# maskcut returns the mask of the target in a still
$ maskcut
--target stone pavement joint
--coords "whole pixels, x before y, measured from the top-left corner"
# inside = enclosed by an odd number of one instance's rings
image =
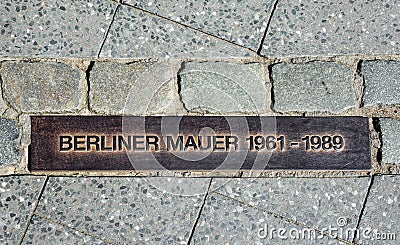
[[[211,193],[214,193],[227,199],[229,199],[236,202],[249,207],[253,209],[255,209],[263,213],[265,213],[269,215],[289,223],[300,226],[301,227],[313,230],[319,234],[327,237],[332,238],[344,243],[348,244],[352,244],[351,242],[331,235],[331,234],[322,231],[314,227],[312,227],[298,221],[290,219],[281,215],[275,213],[268,210],[267,209],[252,205],[249,203],[236,199],[224,194],[217,191],[211,191]]]
[[[272,6],[272,7],[265,30],[261,39],[258,47],[256,53],[261,56],[261,53],[263,46],[264,41],[268,32],[268,30],[270,26],[272,19],[273,16],[277,6],[279,0],[275,0]]]
[[[97,58],[99,58],[101,53],[103,49],[103,47],[106,41],[110,30],[112,25],[113,25],[115,18],[116,15],[118,11],[118,8],[122,5],[119,3],[116,7],[114,11],[113,15],[111,19],[111,21],[108,27],[104,36],[104,38],[102,42],[101,43],[97,56]]]
[[[373,185],[374,179],[374,175],[371,175],[369,184],[366,192],[365,197],[363,201],[362,207],[361,207],[360,211],[356,225],[355,229],[359,229],[360,224],[361,222],[362,216],[363,216],[367,201],[369,197],[371,189]],[[352,242],[355,243],[356,241],[356,236],[354,236]]]
[[[377,134],[378,138],[377,140],[379,140],[376,159],[378,163],[378,164],[382,164],[382,154],[383,156],[382,147],[383,142],[382,129],[380,123],[380,119],[378,118],[372,118],[372,121],[374,129]]]
[[[35,213],[40,201],[43,194],[46,186],[49,179],[49,178],[50,177],[46,176],[43,184],[41,188],[37,198],[34,204],[33,210],[32,210],[31,214],[30,214],[25,227],[24,231],[21,236],[21,238],[18,244],[21,245],[28,230],[32,219],[35,214]]]
[[[361,108],[364,106],[363,103],[365,88],[365,81],[361,71],[362,64],[363,60],[361,59],[356,61],[355,68],[354,76],[353,87],[355,94],[356,104],[356,108]]]
[[[210,178],[210,179],[205,195],[204,195],[202,203],[200,207],[196,218],[191,229],[187,243],[187,245],[190,245],[193,238],[193,236],[195,232],[196,227],[200,218],[208,196],[210,192],[210,188],[213,180],[213,178]]]
[[[184,110],[188,113],[192,112],[191,111],[186,105],[184,99],[183,101],[182,92],[182,79],[180,75],[183,71],[185,67],[184,62],[182,62],[181,61],[180,66],[177,72],[177,91],[180,103],[181,103]]]
[[[85,105],[86,103],[86,109],[90,112],[96,113],[92,111],[92,108],[90,102],[91,102],[90,100],[91,86],[90,75],[95,64],[95,61],[90,61],[90,62],[86,70],[85,71],[85,80],[87,85],[86,98]]]
[[[275,97],[275,90],[272,73],[273,73],[273,66],[277,64],[269,64],[267,67],[268,73],[268,77],[270,88],[270,97],[271,103],[270,101],[270,106],[269,106],[271,111],[278,114],[283,114],[282,112],[275,110],[275,102],[276,104]],[[305,115],[305,112],[304,113]]]

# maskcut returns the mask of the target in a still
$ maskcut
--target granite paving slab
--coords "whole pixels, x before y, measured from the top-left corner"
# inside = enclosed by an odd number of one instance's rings
[[[219,195],[212,192],[207,198],[192,238],[191,244],[282,244],[338,244],[339,241],[329,237],[323,236],[309,228],[286,222],[269,214],[263,213],[262,211],[231,199]]]
[[[392,175],[386,175],[382,176],[375,176],[366,204],[363,215],[360,222],[359,230],[361,234],[357,242],[363,244],[399,244],[400,238],[400,226],[399,222],[400,218],[400,176]]]
[[[118,8],[115,18],[103,47],[100,57],[112,57],[127,58],[131,57],[140,58],[160,58],[177,57],[181,58],[194,57],[210,57],[214,58],[223,57],[248,57],[256,54],[252,51],[214,37],[185,27],[175,23],[130,7],[123,5]]]
[[[97,56],[116,7],[116,3],[112,1],[91,0],[79,1],[70,1],[66,0],[52,1],[31,0],[33,1],[12,0],[0,1],[0,57],[92,57],[97,57]]]
[[[233,179],[229,181],[222,179],[214,179],[211,189],[231,197],[277,214],[292,220],[295,220],[305,225],[321,229],[327,228],[330,226],[337,227],[341,225],[352,228],[356,227],[357,222],[369,184],[369,178],[296,178],[262,179]]]
[[[369,55],[378,54],[398,54],[400,50],[400,1],[352,1],[354,0],[336,2],[330,1],[301,1],[283,0],[278,2],[262,48],[262,55],[273,56],[343,55],[360,54],[365,54]]]
[[[400,164],[400,120],[396,119],[388,118],[380,118],[379,121],[381,127],[382,135],[382,162],[390,164]]]
[[[184,243],[188,240],[190,231],[202,202],[204,194],[210,180],[194,181],[184,182],[191,186],[199,185],[204,186],[204,190],[198,195],[185,196],[177,193],[171,193],[166,189],[155,188],[148,182],[148,178],[93,177],[83,178],[51,177],[36,211],[41,214],[71,226],[78,230],[86,232],[116,243],[126,244],[131,243],[162,243],[175,244]]]
[[[41,176],[9,176],[5,177],[0,177],[0,225],[1,229],[0,234],[0,244],[18,244],[25,230],[29,218],[35,206],[38,197],[45,180],[45,177]]]
[[[241,0],[227,1],[220,1],[216,0],[206,1],[194,0],[196,1],[182,0],[164,1],[154,0],[142,0],[138,1],[134,0],[124,0],[123,2],[130,4],[136,7],[156,14],[191,27],[211,34],[257,51],[259,45],[264,33],[272,8],[274,0],[259,1],[255,0],[239,1]]]
[[[361,72],[363,76],[365,83],[364,101],[364,106],[385,105],[400,105],[400,62],[397,61],[377,60],[374,61],[366,61],[362,62],[361,68]]]

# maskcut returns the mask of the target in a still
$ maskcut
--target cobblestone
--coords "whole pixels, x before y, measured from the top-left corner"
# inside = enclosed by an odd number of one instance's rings
[[[396,61],[385,61],[366,61],[362,63],[362,67],[361,71],[363,75],[365,82],[364,106],[371,106],[379,104],[384,105],[400,105],[400,62]]]
[[[186,108],[191,111],[224,113],[225,112],[243,112],[262,113],[267,111],[267,105],[269,97],[265,83],[266,71],[265,67],[261,64],[256,63],[252,64],[238,64],[221,62],[213,63],[205,63],[189,62],[184,64],[179,74],[181,89],[180,94],[184,103]]]
[[[14,121],[4,118],[0,118],[0,167],[12,164],[18,164],[20,159],[21,154],[21,150],[19,144],[19,142],[21,131],[18,125]]]
[[[385,163],[400,164],[400,120],[393,119],[387,118],[380,118],[380,122],[382,133],[382,161]]]
[[[81,71],[66,64],[53,62],[36,62],[32,63],[26,62],[15,62],[11,61],[2,63],[1,68],[1,76],[3,83],[3,96],[16,110],[24,112],[56,112],[76,110],[79,109],[84,101],[84,92],[82,86],[84,75]]]
[[[124,64],[109,62],[96,62],[91,72],[90,79],[90,105],[97,113],[114,114],[130,114],[141,115],[155,113],[176,113],[177,105],[179,101],[175,92],[175,85],[176,79],[172,72],[172,64],[146,63],[137,62],[130,64]]]
[[[312,63],[300,64],[280,63],[272,67],[272,72],[274,99],[274,103],[273,108],[277,111],[281,112],[302,111],[310,112],[315,111],[326,111],[336,113],[355,107],[356,98],[352,86],[353,74],[349,66],[332,62],[310,62]]]

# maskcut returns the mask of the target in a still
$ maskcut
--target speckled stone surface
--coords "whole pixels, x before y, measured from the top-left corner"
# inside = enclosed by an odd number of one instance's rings
[[[0,244],[18,244],[27,224],[29,216],[33,211],[34,204],[37,200],[37,198],[44,182],[45,177],[39,176],[11,176],[7,177],[0,177],[0,228],[1,226],[0,235]]]
[[[1,115],[7,110],[7,106],[6,105],[2,99],[3,97],[1,89],[0,92],[0,115]]]
[[[133,114],[142,115],[154,113],[174,113],[176,109],[175,105],[179,102],[177,95],[174,91],[176,79],[172,72],[172,66],[165,63],[161,64],[157,63],[144,63],[140,62],[128,64],[115,63],[111,62],[96,62],[90,74],[90,105],[97,113],[114,114]]]
[[[387,118],[381,118],[380,123],[382,134],[382,161],[385,163],[396,164],[400,164],[400,120],[393,119]]]
[[[88,178],[63,178],[50,178],[38,207],[37,211],[46,216],[60,221],[78,229],[121,244],[136,243],[168,243],[177,244],[186,242],[203,199],[203,195],[187,196],[171,194],[150,186],[145,178],[118,178],[114,177]]]
[[[388,175],[384,176],[375,176],[374,181],[369,194],[360,224],[360,231],[365,231],[369,229],[372,231],[368,234],[371,238],[362,235],[358,241],[361,244],[399,244],[400,228],[399,219],[400,221],[400,176],[395,176]],[[396,237],[396,240],[384,239],[378,241],[376,238],[385,236],[388,237],[389,233],[394,233]]]
[[[84,89],[82,88],[85,76],[83,72],[67,64],[52,62],[16,62],[10,61],[2,63],[0,71],[3,84],[3,96],[16,110],[24,112],[49,112],[70,111],[79,109],[84,100]]]
[[[361,71],[365,81],[364,102],[364,106],[371,106],[379,104],[386,105],[400,105],[400,62],[396,61],[381,61],[366,61],[362,63]]]
[[[210,57],[214,58],[223,57],[245,57],[255,54],[250,51],[233,44],[181,26],[169,21],[154,16],[126,6],[121,6],[118,10],[114,23],[112,25],[102,51],[99,57],[116,57],[125,58],[129,57],[142,58],[150,58],[155,57],[159,58],[172,57],[178,57],[182,58],[191,57]]]
[[[222,179],[215,179],[212,185],[212,189],[216,189],[216,191],[249,204],[259,207],[292,220],[295,220],[308,226],[322,229],[330,226],[337,227],[337,222],[339,218],[346,218],[346,227],[353,228],[356,226],[358,217],[368,188],[369,178],[294,178],[266,179],[242,179],[234,179],[229,182]]]
[[[71,229],[67,227],[48,221],[48,220],[35,215],[32,219],[29,227],[22,243],[23,244],[51,244],[49,243],[58,244],[98,244],[105,245],[110,243],[108,243],[90,236]]]
[[[232,1],[219,1],[215,0],[209,1],[196,1],[180,0],[166,1],[158,0],[154,1],[146,0],[135,1],[131,0],[124,1],[137,7],[148,11],[172,20],[178,22],[214,35],[237,44],[245,46],[254,50],[257,50],[264,33],[272,7],[274,0],[259,1],[255,0],[245,1],[236,0]]]
[[[56,57],[60,56],[67,57],[96,57],[99,51],[107,29],[111,21],[115,8],[116,4],[111,1],[92,0],[78,1],[70,1],[66,0],[54,1],[42,1],[36,0],[28,1],[16,0],[18,1],[5,0],[0,2],[0,56],[5,57],[18,57],[22,56],[31,57]]]
[[[273,106],[275,110],[280,112],[301,111],[311,112],[314,111],[325,111],[338,113],[355,106],[356,100],[352,87],[353,73],[350,67],[339,63],[331,62],[317,62],[301,64],[280,63],[272,67],[272,74],[274,97],[275,102]]]
[[[21,134],[20,128],[17,123],[9,119],[0,118],[0,167],[12,164],[18,164],[21,156],[21,150],[19,146],[19,141]]]
[[[286,244],[338,244],[338,241],[324,236],[320,236],[316,233],[315,239],[309,239],[305,236],[306,239],[297,239],[296,230],[300,233],[303,231],[307,232],[307,228],[283,221],[261,211],[219,195],[211,193],[207,198],[205,205],[202,210],[202,214],[197,224],[192,240],[193,244]],[[289,231],[294,230],[291,237]],[[278,233],[279,228],[284,232]]]
[[[343,1],[339,3],[333,2],[305,1],[299,1],[283,0],[278,2],[274,15],[267,34],[263,44],[262,54],[270,56],[295,56],[318,55],[353,54],[398,54],[400,50],[400,30],[398,26],[400,21],[400,4],[396,1]]]
[[[261,113],[267,111],[267,104],[269,96],[267,91],[269,91],[265,85],[266,68],[261,64],[256,63],[252,64],[239,64],[222,62],[212,63],[206,63],[188,62],[183,64],[179,73],[181,89],[180,93],[182,101],[187,109],[191,111],[208,112],[236,112],[241,113],[246,112]]]

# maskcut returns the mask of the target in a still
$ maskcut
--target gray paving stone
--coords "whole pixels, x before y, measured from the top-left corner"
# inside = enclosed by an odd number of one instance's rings
[[[116,4],[111,1],[92,0],[80,1],[70,1],[66,0],[54,1],[38,1],[40,0],[26,1],[18,0],[16,1],[6,0],[0,2],[0,41],[0,56],[7,57],[19,57],[23,56],[30,57],[96,57],[98,53],[108,27],[111,21]]]
[[[187,109],[192,111],[225,112],[237,112],[241,113],[246,112],[261,113],[267,111],[268,95],[265,83],[266,71],[265,67],[261,64],[256,63],[250,64],[240,64],[220,62],[212,63],[206,63],[188,62],[183,65],[179,73],[181,89],[180,93],[182,101]]]
[[[364,106],[371,106],[379,104],[386,105],[391,105],[400,104],[400,62],[396,61],[387,61],[382,60],[378,61],[366,61],[362,63],[361,71],[363,75],[365,83],[364,102]]]
[[[338,220],[344,218],[345,224],[344,228],[355,228],[369,183],[369,178],[333,178],[329,179],[315,178],[287,178],[271,179],[267,179],[234,179],[228,182],[223,179],[217,179],[213,181],[212,188],[221,193],[257,207],[264,209],[292,220],[295,220],[308,226],[320,229],[329,228],[329,225],[338,228]]]
[[[45,177],[39,176],[12,176],[8,177],[0,177],[0,225],[1,229],[0,234],[0,244],[18,244],[24,231],[30,215],[33,211],[34,204],[37,200],[39,193],[44,182]]]
[[[399,53],[400,49],[400,30],[398,26],[400,21],[400,6],[397,1],[344,1],[337,4],[332,2],[279,0],[267,34],[263,44],[262,54],[270,56],[295,56],[318,55],[355,54],[388,54]]]
[[[3,83],[3,94],[5,99],[16,109],[23,112],[52,112],[78,110],[84,100],[84,93],[82,85],[85,76],[82,71],[62,63],[50,62],[37,62],[33,63],[25,62],[15,62],[11,61],[2,63],[1,68],[1,76]]]
[[[22,243],[23,244],[51,244],[49,243],[56,244],[100,244],[104,245],[109,243],[96,239],[88,235],[86,235],[63,226],[56,223],[49,222],[48,220],[42,218],[35,215],[32,219],[31,223]]]
[[[285,244],[338,244],[339,241],[312,232],[307,228],[295,225],[274,217],[256,209],[216,194],[210,194],[207,198],[205,206],[203,208],[202,213],[196,227],[192,240],[193,244]],[[279,229],[283,231],[278,235]],[[305,234],[304,239],[301,234]],[[296,238],[298,234],[300,239]],[[311,234],[309,238],[308,234]]]
[[[330,62],[317,62],[319,61],[301,64],[280,63],[272,67],[273,89],[275,102],[273,106],[275,110],[280,112],[301,111],[326,111],[338,113],[355,106],[356,99],[352,87],[353,73],[349,67],[340,63]]]
[[[380,123],[382,134],[382,161],[385,163],[400,164],[400,120],[393,119],[387,118],[381,118]]]
[[[121,6],[118,10],[115,20],[111,27],[106,41],[100,55],[102,57],[116,57],[125,58],[129,57],[142,58],[149,58],[154,57],[158,58],[173,57],[177,57],[181,58],[188,57],[243,57],[255,54],[247,49],[246,49],[230,43],[190,29],[181,26],[169,21],[156,17],[126,6]]]
[[[7,106],[6,105],[2,99],[3,97],[1,89],[0,90],[0,115],[4,115],[2,114],[7,110]],[[1,82],[1,78],[0,80]]]
[[[0,118],[0,167],[12,164],[18,164],[21,157],[21,150],[19,145],[19,141],[21,134],[20,128],[17,123],[11,120],[3,118]]]
[[[91,72],[90,79],[90,106],[97,112],[109,114],[136,114],[141,115],[155,113],[174,113],[179,100],[175,91],[176,75],[173,75],[171,64],[147,63],[139,63],[124,64],[109,62],[96,62]]]
[[[210,1],[191,1],[185,0],[163,1],[155,0],[157,1],[141,0],[139,1],[127,0],[125,2],[172,20],[185,24],[194,28],[217,36],[252,49],[257,50],[264,33],[272,7],[274,0],[258,1],[253,0],[249,1],[226,1],[228,2],[214,0]]]
[[[168,243],[177,244],[186,242],[201,204],[203,195],[190,196],[174,195],[155,188],[148,184],[145,178],[128,178],[103,177],[99,178],[50,178],[38,207],[36,211],[50,218],[58,220],[75,228],[120,244],[139,243]]]
[[[362,244],[399,244],[400,234],[400,226],[399,222],[400,218],[400,176],[376,176],[369,194],[362,218],[360,223],[359,230],[361,234],[358,242]],[[389,236],[393,237],[393,233],[395,235],[395,239],[390,239]]]

